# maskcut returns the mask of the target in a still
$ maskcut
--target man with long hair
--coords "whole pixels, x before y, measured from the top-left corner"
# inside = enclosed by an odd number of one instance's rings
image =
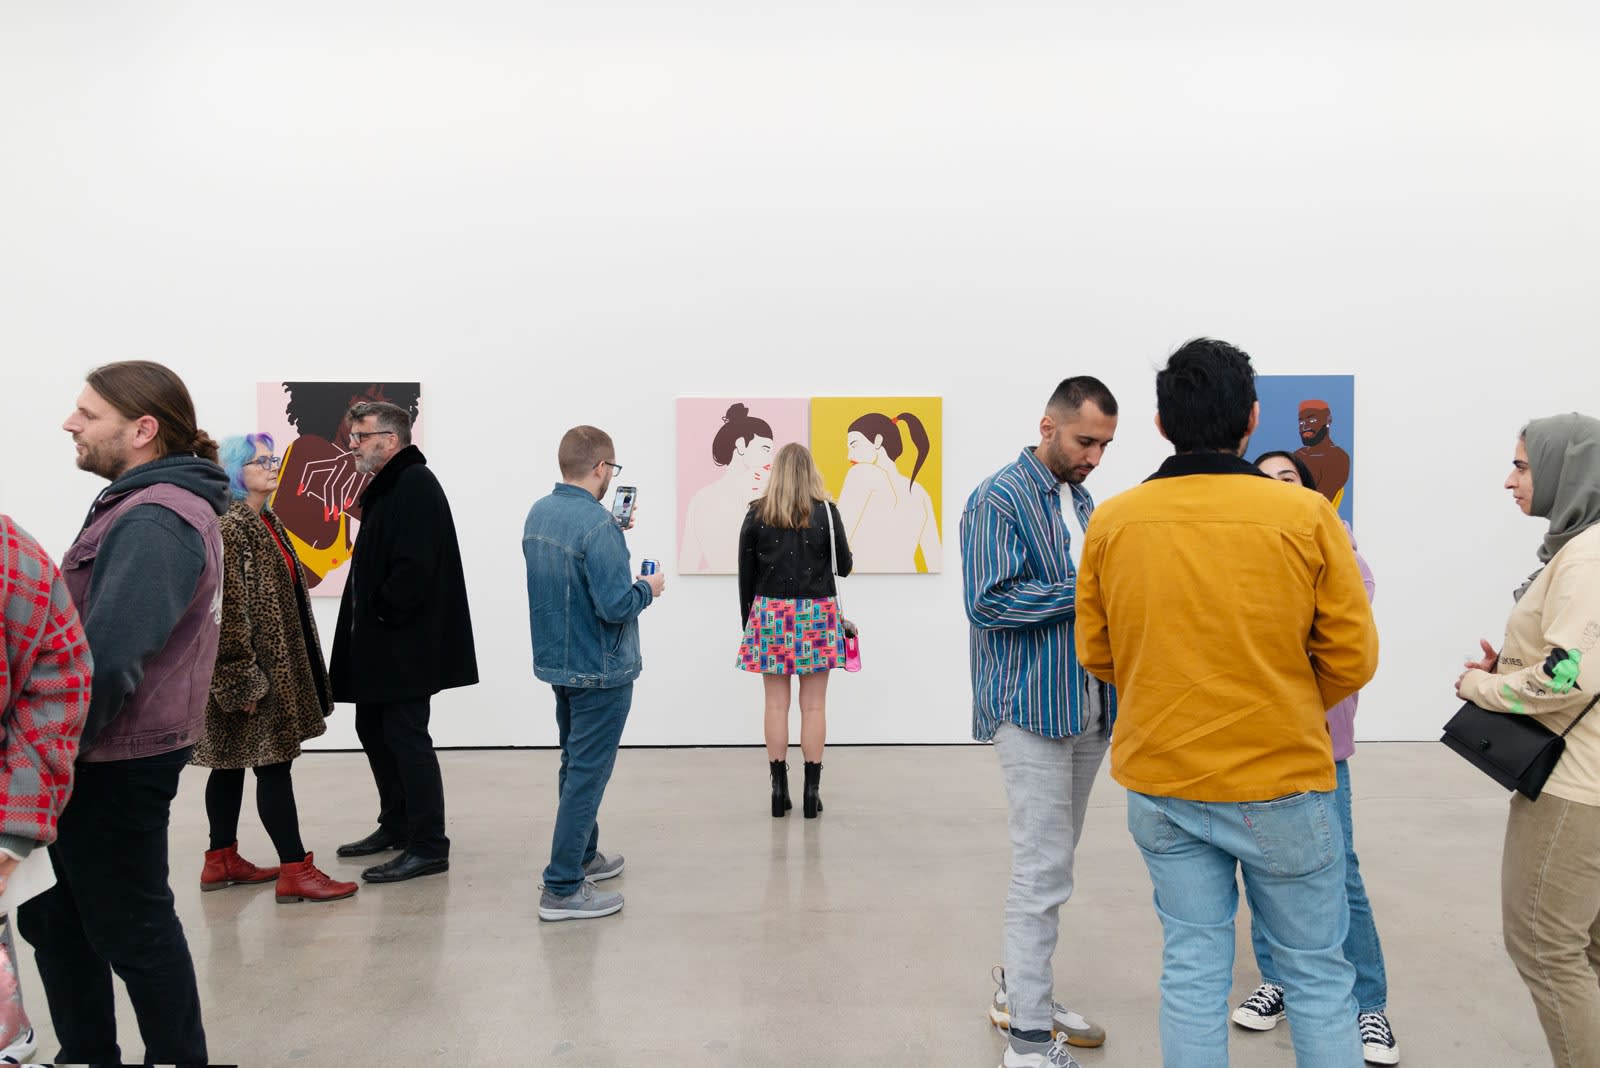
[[[21,908],[19,930],[33,946],[61,1049],[55,1060],[70,1063],[120,1063],[111,974],[123,978],[145,1042],[144,1063],[204,1064],[207,1050],[193,962],[167,877],[170,806],[183,768],[201,735],[220,632],[222,550],[218,518],[228,507],[228,478],[217,464],[217,444],[197,426],[193,404],[182,379],[158,363],[128,360],[93,370],[63,428],[72,435],[79,467],[108,480],[63,562],[63,576],[81,617],[94,663],[92,692],[76,765],[76,786],[51,850],[58,885]]]

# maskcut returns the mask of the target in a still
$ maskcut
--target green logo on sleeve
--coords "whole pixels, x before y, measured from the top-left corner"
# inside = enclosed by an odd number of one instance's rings
[[[1550,689],[1557,694],[1567,694],[1575,687],[1579,675],[1582,653],[1577,649],[1568,649],[1563,659],[1553,665],[1550,671],[1551,679]]]

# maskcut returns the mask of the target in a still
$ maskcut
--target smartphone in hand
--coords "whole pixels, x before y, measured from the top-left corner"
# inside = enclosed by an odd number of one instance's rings
[[[637,490],[636,486],[616,486],[611,512],[613,518],[623,530],[628,529],[631,523],[636,500]]]

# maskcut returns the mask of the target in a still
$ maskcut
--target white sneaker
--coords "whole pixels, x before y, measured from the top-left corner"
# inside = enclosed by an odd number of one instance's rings
[[[22,1064],[30,1058],[36,1050],[37,1044],[35,1031],[30,1026],[10,1044],[0,1051],[0,1065],[7,1064]]]
[[[1097,1048],[1104,1044],[1106,1037],[1104,1029],[1057,1002],[1052,1002],[1052,1030],[1055,1035],[1065,1035],[1068,1043],[1073,1046],[1083,1048]],[[998,965],[991,971],[997,986],[997,991],[987,1013],[991,1024],[1004,1035],[1009,1033],[1010,1019],[1004,969]]]
[[[1058,1034],[1050,1045],[1029,1043],[1025,1045],[1040,1047],[1021,1053],[1008,1040],[1000,1068],[1081,1068],[1080,1064],[1071,1056],[1066,1035]]]

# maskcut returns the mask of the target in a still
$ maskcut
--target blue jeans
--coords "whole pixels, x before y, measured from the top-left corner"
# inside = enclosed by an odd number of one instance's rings
[[[631,683],[609,688],[554,686],[561,755],[558,782],[559,802],[552,843],[550,862],[542,874],[545,888],[560,898],[577,892],[584,881],[584,867],[596,854],[599,837],[597,813],[612,773],[619,744],[630,708],[633,687]]]
[[[1370,903],[1366,893],[1354,847],[1350,780],[1347,760],[1335,763],[1337,774],[1336,802],[1344,831],[1345,868],[1345,888],[1350,914],[1349,930],[1343,946],[1343,954],[1356,971],[1355,995],[1359,1012],[1385,1012],[1387,1003],[1387,985],[1384,958]],[[1283,986],[1273,963],[1272,951],[1252,913],[1251,931],[1254,954],[1263,982]]]
[[[1298,1068],[1360,1068],[1363,1062],[1353,990],[1354,970],[1341,952],[1349,926],[1344,884],[1343,834],[1332,792],[1304,792],[1264,802],[1212,803],[1151,796],[1129,791],[1128,824],[1152,877],[1155,907],[1164,929],[1160,1027],[1165,1068],[1224,1068],[1228,1063],[1228,1015],[1235,942],[1234,921],[1238,903],[1237,872],[1241,869],[1251,908],[1261,923],[1294,1013],[1291,1032]]]

